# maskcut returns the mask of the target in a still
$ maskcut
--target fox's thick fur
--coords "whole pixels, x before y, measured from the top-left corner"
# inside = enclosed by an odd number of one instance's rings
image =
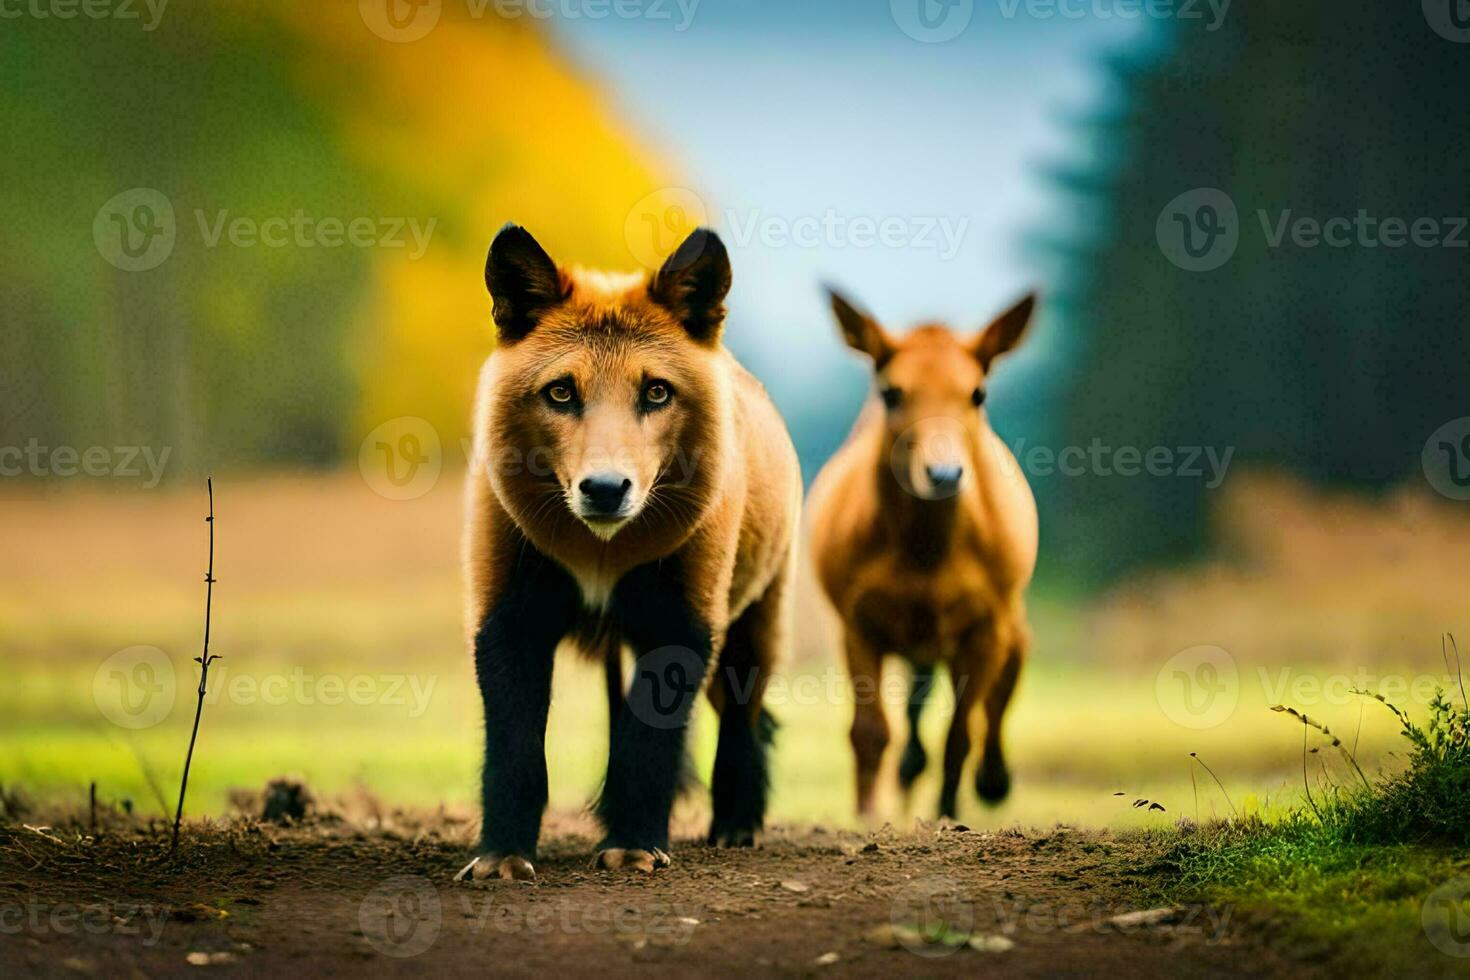
[[[915,677],[907,711],[911,734],[900,766],[900,779],[906,791],[925,767],[926,756],[918,734],[918,719],[939,662],[948,665],[956,706],[944,749],[940,815],[954,817],[961,769],[970,751],[970,722],[978,706],[988,721],[975,790],[988,803],[1005,798],[1010,780],[1002,749],[1001,723],[1031,642],[1023,596],[1037,560],[1037,517],[1033,495],[1014,457],[988,424],[984,408],[986,382],[993,360],[1017,344],[1030,318],[1035,300],[1026,298],[977,335],[961,336],[939,325],[925,325],[898,339],[835,293],[832,304],[848,344],[872,359],[878,387],[842,448],[828,462],[813,485],[808,512],[810,541],[819,581],[842,620],[847,661],[855,690],[880,691],[884,656],[897,653],[912,662]],[[855,755],[859,812],[873,811],[876,774],[890,736],[882,703],[858,698],[850,735]]]
[[[783,641],[801,488],[797,459],[785,426],[760,383],[737,363],[720,341],[730,270],[725,248],[711,232],[696,231],[656,274],[612,275],[556,266],[526,231],[508,224],[492,244],[485,271],[500,341],[481,373],[475,412],[475,462],[467,490],[464,545],[469,636],[485,708],[484,820],[476,876],[530,877],[547,792],[544,737],[554,651],[565,639],[608,663],[610,746],[606,780],[597,810],[606,834],[598,849],[599,866],[652,869],[668,862],[668,823],[684,753],[684,734],[699,690],[704,686],[721,719],[712,790],[711,843],[749,845],[762,825],[767,789],[766,750],[770,724],[760,704]],[[609,518],[586,491],[611,479],[619,505]],[[620,661],[626,646],[635,659],[632,682],[625,690]]]

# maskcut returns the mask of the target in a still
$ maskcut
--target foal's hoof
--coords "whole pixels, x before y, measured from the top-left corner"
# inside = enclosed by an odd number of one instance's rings
[[[651,873],[658,869],[670,866],[671,857],[661,849],[605,848],[598,852],[594,861],[594,867],[603,870],[633,870]]]
[[[735,828],[723,828],[717,829],[712,826],[707,837],[706,846],[724,848],[746,848],[755,846],[756,838],[756,831],[748,828],[743,829]]]
[[[455,876],[454,881],[461,881],[467,879],[478,881],[494,878],[510,881],[534,881],[536,877],[534,868],[530,861],[523,857],[515,855],[501,857],[493,852],[477,856]]]
[[[927,764],[927,755],[922,745],[915,739],[911,739],[906,745],[900,761],[899,772],[900,785],[906,792],[923,772]]]
[[[990,805],[998,804],[1006,798],[1010,789],[1010,774],[1003,763],[992,765],[982,765],[976,777],[976,791],[981,800]]]

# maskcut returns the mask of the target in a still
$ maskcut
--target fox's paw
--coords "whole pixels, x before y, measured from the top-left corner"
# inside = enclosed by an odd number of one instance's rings
[[[536,877],[534,866],[527,858],[517,855],[504,856],[490,852],[476,857],[455,875],[454,881],[470,880],[479,881],[494,878],[510,881],[534,881]]]
[[[658,848],[645,849],[608,847],[598,851],[594,860],[594,867],[603,870],[633,870],[651,873],[658,869],[670,867],[671,859],[666,852]]]

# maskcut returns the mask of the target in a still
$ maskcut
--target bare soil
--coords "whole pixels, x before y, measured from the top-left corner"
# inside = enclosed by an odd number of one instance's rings
[[[1058,829],[991,833],[919,823],[911,830],[862,833],[813,827],[774,828],[755,849],[715,850],[694,842],[692,823],[675,846],[673,867],[653,873],[592,871],[593,826],[581,815],[549,819],[535,883],[454,883],[453,876],[471,857],[469,824],[440,816],[419,821],[318,818],[288,828],[242,820],[191,826],[171,859],[165,829],[123,824],[93,834],[78,826],[0,825],[0,976],[318,975],[500,975],[805,976],[1096,975],[1225,977],[1249,973],[1312,975],[1314,968],[1285,959],[1222,909],[1169,906],[1158,899],[1168,875],[1161,838]]]

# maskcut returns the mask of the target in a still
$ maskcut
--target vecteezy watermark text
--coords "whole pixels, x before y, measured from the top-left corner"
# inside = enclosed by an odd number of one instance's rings
[[[603,904],[568,903],[550,900],[531,905],[506,897],[503,892],[457,888],[445,895],[427,878],[416,875],[399,875],[386,879],[366,895],[359,907],[358,920],[362,937],[375,951],[398,959],[420,955],[434,946],[440,935],[446,910],[454,914],[471,934],[573,935],[638,937],[668,946],[687,945],[699,922],[692,907],[658,900],[640,901],[636,908],[621,900]]]
[[[289,216],[270,216],[262,219],[250,216],[232,216],[228,209],[220,209],[210,216],[201,208],[194,212],[202,240],[207,248],[217,247],[222,239],[238,249],[262,245],[272,248],[296,247],[303,248],[336,248],[346,246],[361,248],[407,248],[411,237],[413,247],[407,258],[417,260],[425,254],[437,222],[433,217],[423,221],[415,217],[358,217],[347,219],[336,217],[312,217],[299,208]]]
[[[439,23],[446,4],[460,2],[469,19],[478,20],[490,15],[510,21],[525,17],[540,20],[643,20],[653,22],[673,22],[673,31],[684,32],[690,27],[701,0],[358,0],[359,14],[366,27],[380,38],[395,43],[412,43],[427,37]]]
[[[884,215],[879,217],[843,215],[830,208],[819,214],[792,217],[765,214],[759,208],[743,212],[733,209],[725,211],[724,219],[732,245],[742,248],[757,242],[765,248],[869,248],[910,249],[935,251],[941,260],[950,260],[958,253],[969,224],[968,217]]]
[[[280,706],[289,704],[330,706],[347,705],[359,706],[378,705],[408,708],[408,718],[419,718],[426,711],[438,679],[436,675],[398,674],[357,674],[311,673],[299,665],[288,671],[260,675],[241,672],[231,674],[228,665],[222,663],[212,671],[204,702],[211,705],[226,699],[230,704]]]
[[[1208,19],[1203,27],[1208,33],[1220,29],[1231,5],[1231,0],[995,0],[1002,16],[1008,20],[1021,16],[1039,20],[1061,19],[1066,20],[1138,20],[1142,19],[1191,21]]]
[[[1067,477],[1092,476],[1129,478],[1143,476],[1203,479],[1206,489],[1216,489],[1223,483],[1235,451],[1234,446],[1154,446],[1145,448],[1131,445],[1111,446],[1096,437],[1085,446],[1073,445],[1057,449],[1042,445],[1027,447],[1025,438],[1018,439],[1012,449],[1024,471],[1032,476],[1047,477],[1055,474]]]
[[[1470,248],[1470,218],[1463,216],[1383,216],[1361,207],[1352,215],[1304,215],[1291,208],[1257,208],[1254,212],[1264,246],[1272,250],[1330,248],[1337,249]],[[1155,237],[1162,253],[1175,265],[1190,272],[1212,271],[1229,262],[1250,225],[1242,222],[1234,200],[1222,189],[1205,187],[1188,190],[1171,199],[1158,214]]]
[[[409,718],[420,718],[427,710],[438,681],[437,675],[309,672],[299,664],[284,671],[264,672],[234,671],[223,661],[212,671],[205,699],[211,705],[223,702],[234,705],[277,707],[290,704],[313,706],[382,706],[407,709]],[[93,679],[93,700],[100,714],[116,726],[135,730],[155,726],[170,716],[180,691],[180,679],[170,656],[158,647],[138,645],[114,653],[98,666]]]
[[[66,902],[48,903],[29,898],[23,905],[0,905],[0,935],[73,935],[80,934],[138,937],[142,945],[150,947],[159,942],[170,909],[149,904],[104,902],[81,904]]]
[[[932,214],[872,214],[844,213],[832,208],[810,213],[777,213],[757,208],[728,208],[716,215],[700,195],[685,187],[662,187],[638,199],[625,216],[624,237],[632,256],[645,268],[658,269],[674,249],[698,226],[719,226],[735,248],[865,249],[877,248],[932,251],[943,261],[957,256],[970,225],[969,217]]]
[[[73,20],[79,17],[92,20],[140,21],[143,32],[151,32],[159,26],[169,0],[0,0],[0,20],[35,19]]]
[[[146,490],[156,487],[162,478],[172,447],[128,446],[92,446],[80,448],[68,445],[50,446],[33,437],[23,446],[0,446],[0,477],[18,477],[23,475],[66,478],[80,476],[99,478],[143,479],[142,485]]]
[[[1257,710],[1285,704],[1312,713],[1327,707],[1341,707],[1363,702],[1364,696],[1377,695],[1393,704],[1429,705],[1439,691],[1451,688],[1453,681],[1448,675],[1394,673],[1361,666],[1351,670],[1315,671],[1300,668],[1258,666],[1251,674],[1242,671],[1235,657],[1222,647],[1200,644],[1175,653],[1160,668],[1155,677],[1155,699],[1166,717],[1182,727],[1198,730],[1217,727],[1232,718],[1244,699]],[[1255,687],[1246,698],[1244,678],[1254,677]]]
[[[428,250],[438,219],[409,216],[314,216],[299,207],[289,214],[264,215],[240,215],[227,208],[208,210],[198,207],[192,212],[201,245],[208,250],[226,246],[237,248],[377,248],[406,250],[409,260],[421,259]],[[94,243],[100,255],[112,265],[125,271],[140,272],[157,268],[171,256],[181,232],[172,199],[154,188],[138,187],[117,194],[100,207],[93,221]]]

